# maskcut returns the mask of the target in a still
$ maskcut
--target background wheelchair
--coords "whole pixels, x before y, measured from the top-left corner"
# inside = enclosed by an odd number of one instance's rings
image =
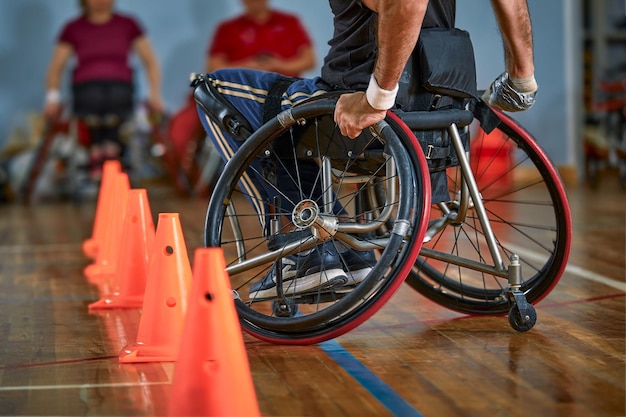
[[[474,109],[451,109],[428,112],[389,111],[384,121],[364,131],[355,141],[342,136],[332,120],[338,93],[331,93],[309,100],[277,115],[252,133],[246,120],[234,109],[227,109],[215,88],[200,75],[191,82],[199,111],[213,126],[245,141],[220,174],[208,206],[205,228],[205,245],[223,247],[234,298],[243,329],[258,338],[280,344],[311,344],[334,338],[361,324],[382,307],[405,280],[414,289],[443,306],[469,314],[507,314],[512,327],[520,332],[531,329],[537,318],[533,305],[547,295],[559,280],[567,262],[571,238],[571,218],[565,190],[557,170],[530,134],[507,116],[477,102]],[[285,257],[295,254],[305,254],[321,244],[334,245],[339,253],[347,279],[340,282],[322,282],[313,290],[297,291],[298,280],[283,275]],[[427,158],[415,134],[427,130],[441,130],[450,141],[460,164],[446,169],[449,199],[431,204],[431,183]],[[341,256],[342,249],[376,253],[366,276],[353,277],[349,261]],[[269,296],[260,297],[249,288],[273,269],[276,276],[276,290]],[[275,193],[270,201],[263,201],[249,189],[253,177]],[[297,202],[285,197],[285,187],[296,187],[301,193]],[[463,138],[472,137],[469,149]]]

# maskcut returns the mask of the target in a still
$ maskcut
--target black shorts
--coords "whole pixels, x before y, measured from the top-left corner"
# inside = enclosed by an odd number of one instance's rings
[[[72,85],[73,104],[72,108],[74,115],[79,117],[92,116],[107,116],[114,115],[119,117],[124,120],[129,118],[133,114],[134,106],[134,91],[133,84],[128,82],[107,80],[91,81]]]

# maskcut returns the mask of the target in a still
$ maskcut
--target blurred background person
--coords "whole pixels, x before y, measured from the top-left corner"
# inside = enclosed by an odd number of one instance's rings
[[[209,72],[224,68],[247,68],[274,72],[293,77],[300,77],[304,72],[314,69],[317,61],[310,36],[297,16],[270,8],[269,0],[242,0],[243,14],[219,22],[207,49],[205,69]],[[206,136],[197,114],[195,101],[191,93],[185,106],[172,117],[169,134],[176,156],[187,175],[193,177],[193,170],[202,170],[200,178],[190,180],[199,195],[207,196],[223,162],[209,140],[205,140]],[[194,159],[198,148],[207,150],[206,158],[199,163],[200,167],[194,167]]]
[[[89,149],[88,173],[91,179],[99,179],[103,162],[108,159],[119,159],[123,157],[124,144],[120,137],[120,128],[125,121],[132,117],[135,108],[134,95],[135,75],[130,64],[131,52],[137,53],[145,69],[149,86],[148,104],[152,110],[159,113],[164,110],[160,87],[161,78],[159,65],[148,38],[138,19],[117,12],[114,7],[115,0],[78,0],[82,13],[64,25],[58,37],[47,72],[44,114],[48,119],[57,118],[62,111],[61,82],[65,68],[71,57],[76,58],[71,78],[71,115],[81,120],[87,131],[87,138],[82,141]]]
[[[299,18],[295,15],[276,10],[270,7],[269,0],[241,0],[245,11],[240,15],[224,21],[218,25],[208,49],[206,68],[208,73],[222,68],[240,67],[266,71],[277,72],[287,76],[299,76],[303,73],[313,69],[316,64],[316,57],[310,37]]]

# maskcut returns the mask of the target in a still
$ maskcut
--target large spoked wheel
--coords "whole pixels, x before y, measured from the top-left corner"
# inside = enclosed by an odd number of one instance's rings
[[[530,304],[538,302],[554,288],[563,272],[568,258],[571,239],[571,215],[565,190],[557,170],[532,136],[505,114],[497,113],[501,121],[498,128],[488,135],[478,126],[472,126],[472,139],[470,145],[470,162],[496,242],[497,251],[501,254],[505,272],[512,254],[518,254],[521,266],[521,290]],[[436,259],[421,255],[406,282],[427,297],[444,306],[457,311],[474,314],[506,314],[510,308],[507,293],[508,282],[506,277],[456,263],[454,259],[460,257],[480,265],[495,265],[485,239],[485,230],[479,221],[473,200],[469,202],[463,219],[464,208],[460,202],[462,184],[460,167],[448,168],[448,184],[450,192],[450,202],[433,205],[431,211],[431,222],[437,232],[422,246],[448,258],[440,256]]]
[[[256,337],[270,342],[290,344],[311,344],[337,337],[362,323],[380,308],[403,282],[416,260],[427,225],[430,206],[430,185],[426,162],[414,136],[395,115],[389,114],[385,121],[353,140],[341,136],[333,121],[336,98],[321,98],[297,106],[265,124],[246,141],[226,166],[217,183],[209,204],[205,231],[206,245],[223,247],[236,305],[242,327]]]

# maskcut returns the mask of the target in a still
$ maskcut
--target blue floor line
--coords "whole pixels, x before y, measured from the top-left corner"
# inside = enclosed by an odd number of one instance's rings
[[[326,352],[330,357],[353,377],[382,404],[395,416],[402,417],[424,417],[415,408],[408,403],[395,391],[340,345],[337,341],[331,340],[319,344],[322,350]]]

